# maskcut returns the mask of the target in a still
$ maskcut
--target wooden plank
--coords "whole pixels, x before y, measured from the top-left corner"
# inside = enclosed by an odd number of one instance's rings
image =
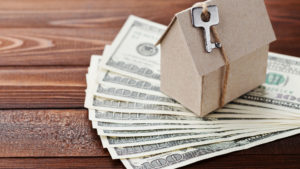
[[[87,71],[87,67],[65,67],[61,66],[43,67],[23,67],[17,66],[19,67],[0,67],[1,76],[0,77],[1,82],[1,86],[53,86],[74,87],[85,87],[85,74]]]
[[[91,0],[85,1],[73,0],[72,2],[64,0],[41,1],[31,0],[26,1],[8,0],[2,0],[0,8],[0,29],[1,33],[0,40],[0,65],[88,65],[90,56],[92,53],[101,54],[105,44],[109,44],[113,39],[128,16],[132,14],[139,16],[164,24],[168,24],[174,14],[192,5],[197,0],[162,0],[154,1],[124,0],[123,1],[111,0],[109,3],[105,0],[99,1]],[[284,4],[277,0],[266,0],[266,2],[278,40],[271,45],[271,50],[277,52],[299,56],[300,50],[300,42],[299,29],[300,23],[299,4],[299,0],[286,0]],[[57,5],[63,7],[58,9]]]
[[[0,108],[60,108],[83,107],[86,85],[85,75],[87,72],[87,67],[76,67],[54,66],[43,67],[39,66],[31,67],[22,67],[0,67]]]
[[[299,164],[299,159],[300,155],[263,155],[259,154],[253,155],[239,155],[236,153],[232,153],[234,154],[230,154],[202,161],[188,166],[183,168],[190,169],[194,168],[209,169],[223,168],[234,169],[248,168],[251,169],[267,169],[265,168],[272,169],[279,169],[284,168],[295,169],[299,169],[300,163]]]
[[[29,0],[25,1],[11,0],[2,0],[0,7],[0,67],[0,108],[65,108],[82,107],[84,102],[85,76],[86,70],[91,54],[101,54],[104,46],[112,41],[129,14],[133,14],[164,24],[168,24],[174,13],[191,6],[197,0],[165,0],[149,1],[127,0],[120,1],[114,0],[109,1],[83,0],[55,0],[49,1]],[[120,162],[111,160],[107,151],[103,149],[95,130],[91,129],[91,125],[87,118],[86,110],[55,109],[45,110],[33,109],[35,110],[0,110],[0,157],[46,157],[44,158],[0,158],[0,168],[116,168],[123,168]],[[300,143],[299,135],[228,155],[211,159],[189,166],[189,168],[299,168],[299,159],[300,149],[294,147]],[[300,2],[296,0],[265,0],[278,40],[271,45],[271,51],[300,56],[300,33],[299,29],[300,23]],[[56,158],[65,156],[76,157],[76,158]],[[88,155],[90,158],[77,158]]]
[[[56,110],[38,110],[4,110],[0,111],[0,157],[47,157],[70,156],[108,156],[107,151],[102,148],[99,137],[97,136],[96,131],[92,129],[90,121],[88,119],[88,115],[86,110],[74,110],[70,109]],[[280,140],[238,153],[239,155],[262,154],[291,154],[296,154],[300,155],[300,149],[295,149],[295,145],[300,145],[300,135],[298,136],[292,137]]]
[[[86,110],[74,110],[67,109],[63,110],[0,110],[0,157],[43,157],[75,156],[108,156],[108,152],[102,148],[99,137],[97,136],[96,131],[92,129],[90,121],[88,119],[88,115]]]
[[[300,155],[300,149],[295,149],[295,145],[299,145],[300,143],[300,136],[298,133],[298,135],[285,138],[261,145],[245,150],[237,152],[236,153],[236,154],[243,155],[273,155],[271,154],[276,155]]]
[[[42,168],[61,169],[77,169],[81,168],[96,169],[123,169],[122,163],[118,160],[113,160],[112,161],[110,157],[100,157],[96,158],[0,158],[0,168],[2,169],[15,168],[20,168],[33,169]]]
[[[300,29],[299,31],[300,23],[300,1],[298,0],[288,0],[284,1],[278,0],[265,0],[266,5],[270,16],[271,21],[277,37],[277,41],[272,43],[270,49],[272,51],[290,55],[300,57]]]
[[[0,27],[1,32],[0,41],[2,41],[0,48],[0,65],[89,65],[90,54],[101,54],[105,44],[109,44],[114,38],[120,28],[130,14],[136,15],[162,23],[167,24],[171,19],[173,14],[193,4],[197,0],[189,0],[185,1],[177,0],[163,0],[151,2],[133,0],[117,1],[115,0],[108,3],[106,0],[98,1],[92,0],[84,1],[73,0],[72,2],[59,0],[45,1],[28,0],[27,2],[12,0],[5,0],[1,1],[0,12],[1,10],[0,20]],[[61,5],[64,8],[56,8]]]
[[[248,168],[263,169],[267,168],[272,169],[286,168],[291,169],[299,169],[299,160],[300,156],[298,155],[239,155],[235,153],[232,154],[205,160],[182,168],[187,169],[197,168],[206,169],[211,169],[222,168],[235,169]],[[85,168],[94,169],[107,169],[111,168],[118,169],[124,168],[119,160],[111,160],[110,157],[90,157],[86,158],[0,158],[0,168],[21,168],[34,169],[38,168],[67,169]]]
[[[13,5],[15,1],[2,1],[4,5],[0,7],[0,12],[14,17],[7,17],[4,15],[0,15],[0,24],[1,36],[7,33],[11,35],[16,36],[23,32],[28,36],[21,46],[14,48],[7,48],[7,45],[14,45],[5,41],[1,41],[0,48],[0,65],[7,65],[0,68],[0,108],[76,108],[83,107],[84,100],[85,80],[86,66],[77,66],[73,67],[65,65],[88,65],[90,55],[93,53],[101,53],[104,44],[112,40],[130,12],[135,12],[146,18],[152,19],[161,23],[167,24],[173,12],[180,10],[193,3],[190,1],[157,1],[149,3],[130,0],[124,2],[125,8],[118,8],[115,2],[109,3],[89,1],[85,3],[93,5],[89,6],[83,5],[81,1],[74,1],[74,3],[66,3],[64,9],[58,10],[55,7],[59,0],[47,1],[42,4],[38,1],[31,0],[24,4],[22,0],[19,5]],[[300,51],[300,39],[298,6],[299,2],[294,0],[287,0],[288,3],[283,4],[278,0],[265,0],[278,38],[276,42],[271,45],[271,50],[288,54],[299,55]],[[165,10],[166,15],[160,16],[161,9],[158,14],[152,11],[168,5],[177,6],[169,10]],[[55,49],[49,48],[37,49],[39,48],[31,48],[36,45],[48,45],[54,42],[56,43]],[[57,24],[64,24],[59,26],[53,26],[51,23],[58,20],[63,20]],[[95,50],[90,50],[91,43],[97,43]],[[62,65],[58,66],[29,66],[31,65]],[[154,9],[143,8],[148,5]],[[27,65],[25,66],[6,66],[8,65]],[[40,39],[31,39],[38,35]],[[32,41],[42,41],[40,44]],[[114,11],[119,15],[113,15]],[[86,50],[78,51],[86,47]],[[106,10],[97,10],[103,8]],[[92,17],[92,21],[88,20]],[[30,50],[24,49],[28,47]]]

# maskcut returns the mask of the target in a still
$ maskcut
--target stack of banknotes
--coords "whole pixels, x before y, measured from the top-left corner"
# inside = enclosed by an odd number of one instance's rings
[[[85,107],[89,109],[89,118],[100,137],[104,148],[108,149],[112,159],[120,159],[127,169],[178,168],[195,162],[236,151],[248,148],[300,133],[300,59],[294,57],[272,53],[269,53],[266,82],[257,88],[203,118],[197,117],[179,103],[160,92],[160,56],[159,47],[153,45],[165,30],[166,26],[133,16],[130,16],[111,45],[106,47],[102,55],[92,55],[89,70],[86,76],[87,84]]]

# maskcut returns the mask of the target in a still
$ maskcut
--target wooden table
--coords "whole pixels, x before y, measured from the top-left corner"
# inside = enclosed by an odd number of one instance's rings
[[[118,160],[112,160],[106,150],[102,148],[99,138],[87,118],[87,111],[83,107],[86,84],[85,77],[91,54],[101,54],[104,46],[112,41],[126,19],[131,13],[163,24],[168,24],[173,14],[192,5],[197,0],[119,0],[105,0],[101,1],[91,0],[0,0],[0,7],[0,157],[0,168],[124,168]],[[300,136],[298,135],[246,150],[237,152],[207,160],[188,166],[187,168],[269,168],[300,168]],[[300,56],[300,0],[265,0],[278,40],[271,45],[271,51]]]

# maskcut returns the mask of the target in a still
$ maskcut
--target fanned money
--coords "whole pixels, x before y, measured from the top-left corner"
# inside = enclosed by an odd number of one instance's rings
[[[107,148],[113,159],[120,159],[126,168],[133,169],[145,168],[149,169],[168,168],[177,168],[206,159],[236,151],[242,150],[300,133],[300,91],[298,87],[300,80],[300,59],[288,56],[273,53],[269,53],[268,66],[266,82],[257,88],[203,118],[198,117],[173,99],[160,92],[160,48],[153,45],[165,30],[165,26],[134,16],[130,16],[113,42],[110,46],[106,46],[102,56],[93,54],[86,78],[87,83],[85,107],[89,109],[89,119],[100,137],[104,148]]]

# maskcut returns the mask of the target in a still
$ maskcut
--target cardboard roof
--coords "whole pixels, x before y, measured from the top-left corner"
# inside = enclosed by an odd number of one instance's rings
[[[263,0],[211,0],[206,2],[209,5],[217,5],[219,12],[219,17],[220,21],[216,28],[220,38],[222,46],[223,47],[231,62],[256,50],[268,44],[276,39],[268,14]],[[200,75],[206,74],[219,68],[224,65],[223,58],[219,49],[215,49],[210,53],[206,53],[204,45],[204,35],[202,29],[193,27],[191,20],[190,8],[176,14],[169,25],[167,29],[157,43],[163,42],[164,37],[168,35],[168,30],[171,29],[174,22],[178,21],[183,34],[185,38],[185,42],[189,49],[194,61],[196,67]]]

